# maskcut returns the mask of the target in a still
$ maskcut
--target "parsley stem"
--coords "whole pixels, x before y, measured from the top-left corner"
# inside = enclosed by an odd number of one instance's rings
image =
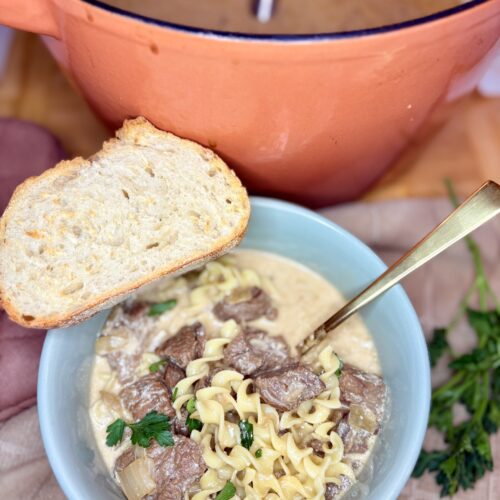
[[[438,399],[440,396],[454,388],[454,386],[458,383],[462,384],[462,389],[466,386],[462,382],[463,376],[463,372],[457,372],[448,382],[433,391],[432,399]]]
[[[483,375],[483,384],[482,386],[485,393],[478,408],[475,411],[472,418],[472,422],[476,423],[480,423],[483,419],[485,413],[487,409],[489,401],[489,397],[490,377],[489,371],[486,371]]]
[[[475,283],[475,287],[478,292],[480,311],[486,311],[488,307],[488,295],[491,295],[491,289],[487,280],[480,249],[476,242],[469,236],[465,236],[465,242],[470,252],[472,258],[476,276]],[[458,197],[451,181],[449,178],[445,179],[445,183],[450,200],[454,207],[458,207],[459,203]],[[496,308],[500,305],[496,304]]]
[[[497,298],[494,292],[488,282],[486,282],[486,286],[488,294],[495,308],[497,313],[500,314],[500,302]]]
[[[465,314],[469,304],[471,298],[473,294],[476,290],[476,284],[474,281],[469,287],[465,295],[459,304],[459,308],[457,312],[452,319],[449,325],[446,329],[447,334],[448,333],[455,329],[458,325],[462,319]]]
[[[445,178],[444,180],[445,186],[447,190],[448,196],[454,208],[456,208],[459,206],[459,202],[458,197],[455,191],[454,187],[450,178]]]

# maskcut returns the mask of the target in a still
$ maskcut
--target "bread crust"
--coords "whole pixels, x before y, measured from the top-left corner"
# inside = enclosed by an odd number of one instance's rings
[[[163,140],[166,135],[182,141],[183,147],[190,148],[203,156],[214,168],[224,173],[224,177],[229,183],[233,192],[237,195],[244,210],[239,223],[231,235],[220,239],[209,253],[198,252],[183,260],[179,260],[139,279],[83,302],[81,306],[71,312],[31,318],[20,312],[5,292],[3,278],[0,272],[0,304],[12,320],[21,325],[30,328],[47,329],[71,326],[87,319],[98,312],[119,302],[130,294],[165,276],[178,274],[187,271],[224,254],[239,244],[245,234],[250,216],[250,205],[246,191],[235,173],[212,151],[194,142],[157,129],[143,117],[124,121],[122,128],[115,133],[117,137],[106,141],[100,151],[88,159],[80,157],[62,161],[38,176],[28,178],[16,188],[0,220],[0,246],[5,242],[5,232],[11,214],[16,208],[16,203],[35,184],[43,179],[63,176],[73,171],[89,167],[92,160],[103,154],[117,142],[122,139],[131,139],[137,142],[145,133],[156,135]]]

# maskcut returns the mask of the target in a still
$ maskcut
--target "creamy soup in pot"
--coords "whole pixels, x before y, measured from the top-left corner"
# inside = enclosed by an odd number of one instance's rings
[[[254,13],[256,3],[252,0],[105,0],[109,4],[142,15],[183,25],[223,31],[253,33],[286,33],[290,34],[309,33],[320,33],[357,30],[393,24],[426,16],[467,2],[467,0],[275,0],[274,13],[269,21],[265,23],[259,22]]]
[[[92,373],[89,411],[97,445],[110,473],[129,499],[185,499],[230,498],[271,499],[340,498],[355,482],[368,457],[382,425],[386,392],[374,343],[363,322],[355,316],[341,326],[309,365],[298,359],[294,346],[343,303],[342,295],[324,278],[298,263],[274,254],[251,250],[240,250],[179,277],[164,279],[114,308],[95,344],[96,352]]]

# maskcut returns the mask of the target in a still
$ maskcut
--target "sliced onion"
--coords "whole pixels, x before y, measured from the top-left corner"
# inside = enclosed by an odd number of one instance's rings
[[[226,298],[226,301],[231,304],[236,304],[242,302],[248,301],[252,299],[252,295],[251,288],[247,287],[238,287],[234,288]]]
[[[100,392],[100,396],[105,405],[112,411],[118,415],[122,415],[123,411],[119,397],[115,394],[108,391],[102,390]]]
[[[352,404],[349,412],[348,421],[349,425],[365,430],[373,434],[377,430],[378,426],[375,414],[371,410],[360,405]]]
[[[122,488],[128,500],[140,500],[145,496],[153,492],[156,488],[156,484],[151,475],[152,464],[149,458],[143,457],[136,460],[130,464],[122,471],[118,475]]]

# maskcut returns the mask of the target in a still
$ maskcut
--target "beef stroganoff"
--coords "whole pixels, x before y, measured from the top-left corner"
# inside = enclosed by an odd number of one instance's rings
[[[344,301],[336,289],[316,273],[288,259],[259,251],[241,250],[206,265],[203,269],[165,280],[114,308],[96,343],[96,353],[91,382],[90,414],[97,444],[108,468],[128,499],[219,499],[236,498],[265,499],[340,498],[356,480],[369,455],[380,428],[384,409],[385,390],[373,341],[359,318],[352,318],[341,327],[313,365],[303,366],[292,347]]]

